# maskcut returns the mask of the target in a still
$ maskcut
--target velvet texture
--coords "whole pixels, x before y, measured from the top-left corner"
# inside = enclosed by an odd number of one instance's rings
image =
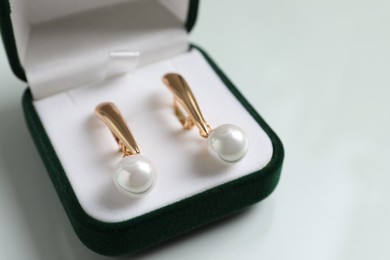
[[[9,2],[5,0],[0,0],[0,28],[3,41],[4,45],[8,58],[11,68],[15,75],[21,80],[26,81],[26,77],[22,66],[19,59],[15,41],[11,18],[11,12]]]
[[[63,206],[77,235],[84,244],[97,253],[113,256],[125,255],[137,252],[232,214],[267,197],[275,188],[279,180],[284,154],[282,143],[272,130],[245,99],[207,54],[200,50],[228,88],[270,137],[273,145],[273,156],[268,165],[259,171],[183,200],[130,220],[117,223],[107,223],[99,221],[87,215],[81,207],[68,180],[60,162],[53,148],[33,105],[31,92],[27,89],[23,97],[23,107],[26,121],[32,136]],[[1,32],[10,63],[15,75],[25,81],[25,75],[17,54],[10,16],[10,10],[8,1],[0,1]],[[192,0],[186,27],[189,32],[193,26],[196,19],[198,0]]]

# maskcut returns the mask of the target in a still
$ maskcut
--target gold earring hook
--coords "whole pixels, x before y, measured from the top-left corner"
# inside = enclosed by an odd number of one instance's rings
[[[122,151],[124,156],[139,154],[140,152],[139,148],[132,134],[120,112],[118,108],[113,103],[107,102],[99,104],[96,108],[95,111],[97,115],[107,126],[110,130],[119,146],[120,150]]]
[[[185,129],[191,129],[195,124],[198,128],[201,136],[207,138],[211,131],[212,130],[210,126],[204,118],[195,98],[190,88],[185,80],[181,75],[174,73],[168,73],[163,77],[163,81],[168,87],[172,92],[174,96],[174,108],[175,114]],[[179,103],[188,115],[186,117],[179,107]]]

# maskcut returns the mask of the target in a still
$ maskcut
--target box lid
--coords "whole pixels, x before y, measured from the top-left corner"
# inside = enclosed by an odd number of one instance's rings
[[[148,54],[141,63],[147,63],[153,60],[152,55],[173,55],[176,50],[162,51],[157,48],[165,48],[170,44],[170,48],[183,49],[184,34],[192,29],[196,20],[199,0],[118,0],[109,2],[98,0],[79,1],[41,0],[37,1],[19,0],[0,1],[0,28],[7,55],[12,69],[15,75],[22,80],[28,81],[33,93],[36,92],[38,99],[43,95],[41,89],[53,84],[52,78],[57,77],[59,73],[69,69],[68,75],[62,76],[68,79],[60,81],[65,83],[63,88],[74,87],[70,85],[85,83],[86,78],[96,79],[99,70],[92,67],[102,66],[102,58],[98,61],[92,52],[87,55],[85,53],[99,44],[106,43],[111,35],[114,42],[116,35],[111,33],[113,27],[118,29],[122,35],[131,34],[138,36],[138,31],[147,30],[153,32],[166,29],[170,35],[156,37],[134,43],[134,38],[129,46],[139,46],[135,49],[122,47],[126,44],[114,44],[112,51],[126,51],[137,52],[140,46],[150,45]],[[83,37],[95,29],[94,37],[89,41],[78,41],[75,37]],[[81,63],[74,58],[66,60],[70,55],[68,51],[76,49],[75,58],[80,57]],[[108,56],[107,49],[97,47],[95,51],[100,51]],[[68,24],[76,21],[83,21],[80,27]],[[183,33],[172,32],[174,26],[180,27]],[[119,56],[121,60],[115,64],[123,64],[123,56],[114,53],[114,58]],[[71,35],[66,35],[70,29],[80,29]],[[91,67],[90,71],[86,71],[80,64]],[[92,57],[92,62],[81,62],[89,59],[82,55]],[[130,23],[119,28],[116,23]],[[68,41],[61,46],[56,43]],[[42,75],[48,75],[49,78],[42,79]],[[62,64],[67,64],[68,67],[61,68]],[[159,17],[167,14],[172,17]],[[57,50],[68,49],[61,53]],[[80,73],[76,77],[71,73]],[[98,40],[101,32],[102,41]],[[123,39],[116,39],[117,43]],[[168,28],[163,28],[165,23]],[[58,58],[57,62],[51,61]],[[79,48],[81,53],[77,53]],[[89,46],[84,45],[88,42]],[[157,10],[154,6],[158,6]],[[128,15],[124,13],[128,11]]]

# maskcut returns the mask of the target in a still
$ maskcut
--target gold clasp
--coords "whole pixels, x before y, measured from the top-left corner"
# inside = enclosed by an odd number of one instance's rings
[[[184,78],[180,75],[175,73],[168,73],[163,77],[163,81],[166,86],[171,90],[174,96],[174,108],[175,114],[185,129],[191,129],[195,124],[198,128],[201,136],[207,138],[211,131],[212,130],[210,126],[205,120],[203,116],[195,98],[192,92]],[[188,115],[189,116],[184,115],[183,111],[180,109],[179,104],[181,105]]]
[[[130,155],[140,154],[139,148],[132,134],[120,112],[118,108],[113,103],[107,102],[99,104],[96,108],[95,111],[97,115],[107,126],[110,130],[119,146],[120,149],[123,153],[123,157]]]

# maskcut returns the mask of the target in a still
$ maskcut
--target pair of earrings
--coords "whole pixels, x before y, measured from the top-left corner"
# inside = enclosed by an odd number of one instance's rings
[[[199,130],[200,136],[207,138],[209,149],[223,161],[229,163],[233,163],[238,161],[243,158],[246,153],[248,146],[248,140],[245,134],[239,127],[229,124],[221,125],[213,130],[204,118],[193,94],[190,88],[184,78],[178,74],[174,73],[168,73],[163,78],[163,82],[172,92],[174,96],[174,110],[175,114],[184,128],[188,130],[196,126]],[[139,154],[140,150],[131,132],[117,107],[112,103],[102,103],[96,107],[96,114],[107,126],[111,131],[123,154],[123,158],[116,167],[114,178],[115,183],[118,189],[131,197],[142,197],[153,189],[156,181],[156,170],[151,160]],[[182,108],[187,113],[187,117],[182,110]]]

